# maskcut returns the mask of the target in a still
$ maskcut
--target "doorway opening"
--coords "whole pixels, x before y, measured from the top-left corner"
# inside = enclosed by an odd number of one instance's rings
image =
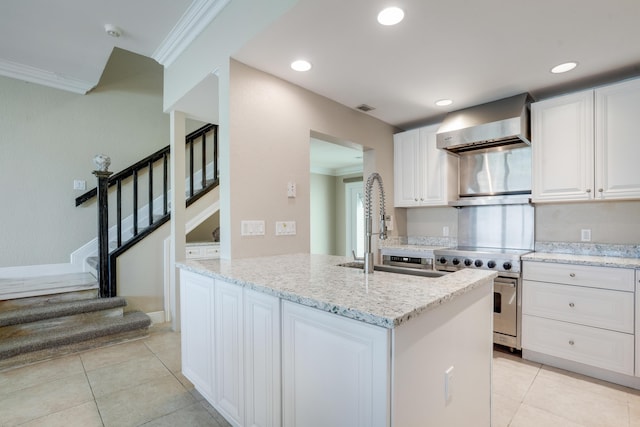
[[[358,193],[362,198],[363,192],[363,147],[356,144],[339,142],[330,137],[318,135],[314,133],[310,139],[310,253],[315,254],[340,255],[351,255],[353,250],[363,252],[364,244],[364,216],[362,200],[358,208]]]

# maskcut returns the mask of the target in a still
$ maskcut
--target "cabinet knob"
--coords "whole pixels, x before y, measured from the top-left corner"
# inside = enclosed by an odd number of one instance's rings
[[[569,340],[569,344],[573,346],[575,344],[573,340]]]
[[[572,301],[570,304],[569,302],[569,307],[574,308],[575,306],[575,305]]]
[[[598,192],[602,193],[604,191],[603,188],[599,188],[598,191]]]
[[[418,198],[414,198],[414,201],[417,202],[418,200]]]
[[[576,276],[575,273],[570,273],[569,276],[573,278]]]
[[[587,193],[591,193],[591,189],[587,189],[586,192]]]

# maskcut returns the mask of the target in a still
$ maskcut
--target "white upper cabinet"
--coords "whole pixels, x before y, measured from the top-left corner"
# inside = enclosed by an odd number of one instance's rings
[[[632,127],[635,119],[640,113],[640,79],[545,100],[532,105],[533,202],[627,199],[640,198],[640,173],[636,159],[640,158],[640,139]]]
[[[606,199],[627,199],[640,198],[640,135],[638,131],[638,121],[640,117],[640,78],[600,88],[595,91],[596,145],[595,151],[596,167],[596,197]]]
[[[448,202],[457,199],[458,182],[457,157],[436,148],[436,132],[440,125],[432,125],[423,128],[411,130],[394,135],[394,201],[395,207],[432,206],[446,206]]]

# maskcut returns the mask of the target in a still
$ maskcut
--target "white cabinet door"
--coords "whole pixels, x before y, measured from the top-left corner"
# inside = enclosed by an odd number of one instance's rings
[[[640,168],[638,162],[640,158],[640,135],[637,130],[640,113],[640,78],[596,89],[596,146],[596,198],[609,199],[625,199],[640,198]]]
[[[532,198],[534,202],[581,200],[589,200],[593,198],[594,173],[593,134],[593,91],[589,90],[546,100],[532,104],[532,159],[533,167]]]
[[[201,394],[210,401],[214,401],[215,394],[215,374],[213,370],[213,313],[214,279],[187,271],[181,269],[180,278],[181,328],[182,374],[190,380]]]
[[[280,303],[278,298],[251,290],[244,289],[244,372],[246,396],[245,405],[245,427],[279,427],[281,423],[280,338]]]
[[[419,148],[419,130],[415,129],[394,135],[394,203],[396,207],[404,207],[419,206],[419,192],[421,191],[418,187],[418,172],[417,168],[418,164]]]
[[[457,157],[436,148],[436,135],[439,125],[432,125],[394,135],[394,201],[396,207],[431,206],[446,206],[449,202],[457,197],[458,183]]]
[[[216,408],[226,418],[233,421],[238,425],[243,425],[244,412],[243,367],[243,305],[242,301],[243,291],[242,287],[216,279],[215,288],[215,306],[214,310],[215,342]]]
[[[388,383],[389,369],[389,333],[386,329],[370,325],[297,304],[284,301],[282,311],[283,320],[282,347],[283,389],[283,426],[288,427],[302,426],[307,427],[388,427],[390,420]]]

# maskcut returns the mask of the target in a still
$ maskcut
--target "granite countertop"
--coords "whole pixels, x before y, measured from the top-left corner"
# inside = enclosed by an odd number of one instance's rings
[[[640,258],[630,257],[609,256],[599,255],[591,255],[560,253],[543,252],[533,252],[522,256],[523,261],[545,262],[554,263],[564,263],[576,265],[585,265],[605,267],[630,268],[640,268]]]
[[[480,286],[490,283],[497,273],[484,270],[466,269],[437,278],[421,277],[382,272],[365,275],[360,269],[338,266],[338,264],[353,261],[346,257],[322,255],[296,254],[276,256],[228,260],[191,260],[177,264],[180,268],[233,283],[287,300],[386,328],[394,328],[425,311],[439,306],[454,298]]]

